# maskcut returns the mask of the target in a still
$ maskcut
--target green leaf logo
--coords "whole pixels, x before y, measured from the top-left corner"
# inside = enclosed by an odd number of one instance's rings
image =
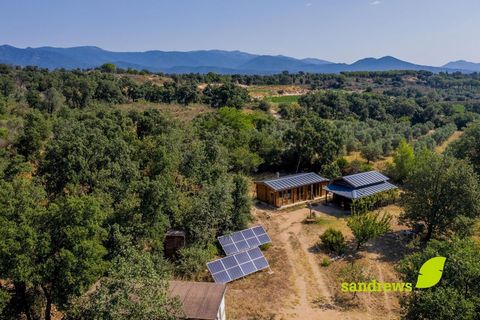
[[[420,269],[418,279],[416,284],[416,288],[429,288],[435,286],[441,279],[446,259],[447,258],[439,256],[430,259],[424,263]]]

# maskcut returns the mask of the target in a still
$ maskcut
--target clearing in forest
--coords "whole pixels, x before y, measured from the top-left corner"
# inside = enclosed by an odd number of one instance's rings
[[[348,240],[352,240],[352,236],[346,223],[347,212],[321,204],[314,207],[318,223],[310,224],[302,223],[310,210],[303,207],[288,210],[272,211],[262,208],[254,208],[255,223],[263,224],[272,239],[272,245],[264,252],[274,273],[261,272],[229,284],[227,292],[227,316],[232,319],[395,319],[399,317],[398,293],[359,293],[355,299],[352,294],[342,293],[340,289],[341,281],[338,277],[339,270],[350,263],[352,257],[345,256],[337,260],[323,252],[317,245],[320,236],[329,226],[341,230]],[[392,205],[383,209],[395,216],[391,232],[373,242],[355,256],[355,262],[364,265],[369,274],[378,281],[398,281],[393,265],[403,256],[405,244],[399,235],[403,229],[396,221],[401,209],[397,206]],[[323,259],[329,259],[333,262],[327,267],[321,266]]]

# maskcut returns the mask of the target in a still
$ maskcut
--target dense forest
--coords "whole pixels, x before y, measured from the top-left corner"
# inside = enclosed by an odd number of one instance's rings
[[[95,70],[47,70],[34,67],[18,68],[0,65],[0,303],[1,319],[15,319],[22,314],[28,319],[49,318],[53,307],[74,319],[114,319],[134,317],[141,319],[174,319],[179,309],[177,301],[169,299],[164,292],[170,277],[205,280],[205,263],[217,255],[216,236],[245,227],[249,223],[251,202],[250,177],[261,173],[314,171],[331,178],[342,174],[370,170],[372,161],[396,154],[403,144],[411,145],[419,158],[445,141],[457,130],[465,130],[464,135],[448,149],[446,157],[468,160],[480,175],[479,141],[480,75],[444,74],[410,71],[406,72],[352,73],[333,75],[284,73],[270,76],[217,75],[213,74],[168,75],[117,69],[113,64],[107,64]],[[276,109],[266,101],[250,97],[247,85],[303,85],[310,91],[293,104],[280,104]],[[184,230],[187,236],[187,245],[173,261],[163,257],[163,238],[168,229]],[[201,104],[209,108],[188,122],[162,110],[170,104],[192,109]],[[343,156],[359,151],[368,163],[349,162]],[[386,169],[400,183],[405,175],[394,166]],[[141,304],[130,304],[128,293],[143,297]],[[147,104],[147,110],[135,109],[135,103]],[[95,283],[99,288],[92,294],[84,295]],[[433,247],[445,250],[441,244],[433,243]],[[406,178],[407,191],[412,182]]]

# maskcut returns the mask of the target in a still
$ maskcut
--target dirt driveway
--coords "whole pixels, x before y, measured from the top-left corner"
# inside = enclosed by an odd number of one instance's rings
[[[339,302],[340,283],[336,278],[336,271],[346,262],[336,261],[327,267],[321,267],[321,260],[328,255],[318,251],[316,244],[321,233],[330,226],[340,229],[348,239],[352,237],[345,222],[346,213],[326,205],[317,205],[314,210],[317,214],[318,222],[314,224],[304,224],[303,221],[310,211],[306,208],[294,209],[286,211],[273,211],[256,208],[254,214],[257,219],[256,223],[264,224],[272,240],[272,245],[265,253],[274,273],[261,272],[229,284],[227,295],[227,311],[230,319],[398,319],[398,296],[373,293],[367,293],[351,301],[350,306],[346,307]],[[365,250],[357,260],[368,266],[375,279],[382,281],[397,279],[390,259],[386,259],[384,251],[379,252],[375,246],[383,244],[379,240],[379,244],[374,243]]]

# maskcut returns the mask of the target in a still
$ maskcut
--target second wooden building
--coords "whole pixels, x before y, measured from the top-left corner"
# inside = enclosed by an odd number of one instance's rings
[[[329,180],[320,176],[312,172],[307,173],[303,173],[274,178],[255,182],[257,199],[278,208],[281,207],[315,199],[325,195],[324,187],[328,184]]]

